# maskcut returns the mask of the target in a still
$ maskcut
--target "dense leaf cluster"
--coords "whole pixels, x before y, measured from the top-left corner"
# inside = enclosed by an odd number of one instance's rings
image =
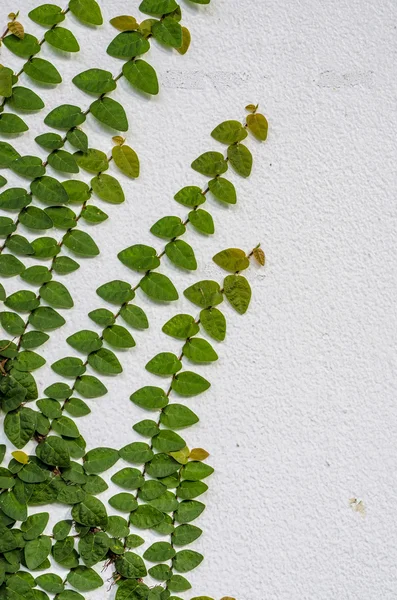
[[[143,0],[139,9],[150,17],[139,23],[131,16],[116,17],[110,21],[120,32],[107,48],[107,53],[125,62],[117,77],[101,69],[91,69],[75,76],[72,83],[95,99],[86,110],[65,103],[52,111],[43,119],[47,127],[63,131],[63,136],[51,130],[38,135],[35,141],[49,152],[46,159],[22,155],[10,142],[0,141],[0,168],[8,169],[30,182],[27,187],[11,187],[0,193],[0,209],[15,217],[0,216],[0,276],[21,278],[22,288],[8,295],[0,285],[0,298],[4,303],[0,324],[5,333],[0,343],[0,407],[4,415],[4,432],[13,448],[11,460],[5,465],[6,445],[0,447],[0,598],[15,600],[84,600],[84,594],[106,584],[96,565],[111,567],[116,600],[180,600],[178,595],[192,588],[187,574],[201,563],[204,557],[190,546],[203,532],[194,523],[206,507],[199,498],[208,490],[206,481],[214,469],[205,462],[209,455],[205,449],[189,447],[183,431],[200,420],[183,399],[202,395],[212,384],[194,368],[218,360],[217,344],[226,338],[226,315],[219,309],[225,298],[236,312],[244,315],[251,300],[251,288],[243,273],[254,259],[263,266],[265,257],[259,246],[247,254],[238,248],[225,249],[214,256],[214,262],[228,273],[221,283],[210,280],[199,281],[182,292],[199,310],[199,315],[175,314],[162,328],[165,335],[182,341],[179,354],[163,351],[147,362],[146,371],[158,377],[159,385],[148,385],[134,391],[129,400],[148,414],[132,427],[138,437],[120,449],[102,447],[89,449],[79,430],[79,419],[90,414],[90,400],[107,394],[104,378],[122,373],[122,352],[135,347],[134,330],[147,330],[149,323],[136,291],[157,302],[174,302],[180,296],[170,277],[158,269],[168,263],[188,272],[197,269],[194,248],[182,238],[190,226],[205,236],[215,233],[213,215],[202,207],[210,196],[220,203],[232,205],[238,201],[235,185],[225,176],[229,168],[242,177],[250,176],[253,158],[245,142],[249,132],[263,142],[267,136],[267,120],[250,104],[245,122],[225,121],[214,129],[211,136],[226,147],[225,154],[215,149],[203,153],[191,164],[193,170],[210,179],[204,187],[189,185],[175,193],[175,201],[189,210],[187,216],[163,216],[152,225],[151,234],[166,243],[162,249],[137,243],[119,252],[118,259],[129,269],[142,275],[137,282],[111,280],[96,290],[103,304],[89,313],[94,329],[77,331],[66,339],[72,353],[50,365],[60,379],[41,391],[34,374],[47,362],[39,350],[55,330],[63,326],[69,310],[77,300],[69,293],[67,276],[79,268],[81,259],[97,257],[100,249],[92,236],[79,227],[81,219],[95,226],[108,218],[101,204],[121,204],[126,197],[116,176],[108,173],[111,165],[133,180],[139,176],[139,158],[120,135],[114,137],[110,154],[91,147],[82,126],[89,112],[102,123],[122,132],[129,128],[123,105],[108,97],[123,75],[133,87],[147,94],[157,94],[159,87],[155,69],[140,57],[149,50],[151,38],[184,54],[189,46],[190,32],[180,24],[182,11],[175,0]],[[40,5],[29,13],[30,18],[47,29],[41,43],[21,30],[14,14],[3,40],[8,49],[27,60],[22,71],[34,80],[56,84],[56,67],[37,57],[43,41],[70,53],[80,49],[72,32],[62,26],[68,12],[89,25],[102,25],[102,15],[96,0],[71,0],[65,10],[51,4]],[[0,93],[13,109],[42,109],[41,100],[33,90],[16,86],[19,75],[0,66]],[[66,518],[48,529],[51,504],[65,504]],[[0,133],[25,131],[28,126],[1,126],[5,113],[0,116]],[[100,497],[110,486],[117,488],[107,502]],[[89,185],[79,178],[80,169],[92,175]],[[157,536],[152,544],[145,542],[144,529]],[[30,512],[29,507],[42,507],[44,512]],[[188,0],[197,4],[208,4],[210,0]],[[62,172],[74,177],[62,182]],[[61,230],[58,238],[46,234]],[[213,600],[203,595],[192,600]],[[6,186],[6,179],[0,176],[0,185]],[[63,578],[52,570],[63,571]]]

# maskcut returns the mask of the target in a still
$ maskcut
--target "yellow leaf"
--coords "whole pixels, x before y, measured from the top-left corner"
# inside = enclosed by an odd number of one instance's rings
[[[23,25],[20,22],[16,21],[12,21],[8,23],[8,28],[12,34],[13,34],[20,39],[23,39],[25,34]]]
[[[137,178],[139,175],[140,166],[139,163],[139,159],[135,151],[128,146],[124,145],[122,146],[114,146],[112,150],[112,156],[115,163],[120,170],[126,175],[131,178]]]
[[[192,460],[202,461],[208,458],[209,454],[207,451],[201,448],[195,448],[191,450],[189,457]]]
[[[116,144],[120,146],[125,142],[125,138],[121,136],[114,136],[112,139],[112,141]]]
[[[220,600],[236,600],[235,598],[229,597],[224,597]]]
[[[170,452],[169,455],[173,457],[175,460],[181,464],[187,464],[190,452],[189,448],[186,445],[186,447],[178,451],[174,452]]]
[[[247,124],[248,128],[258,140],[264,141],[267,139],[268,129],[268,122],[265,117],[261,114],[252,114],[247,116]]]
[[[152,28],[153,24],[157,22],[157,19],[147,19],[143,21],[142,21],[139,26],[139,30],[145,37],[150,35],[152,31]]]
[[[12,455],[16,461],[22,464],[26,464],[29,462],[29,458],[27,454],[22,451],[21,451],[17,450],[19,451],[14,451],[13,450]]]
[[[257,111],[258,105],[250,104],[245,107],[245,108],[247,111],[253,113]]]
[[[117,29],[122,32],[127,31],[132,31],[138,29],[138,24],[135,18],[131,16],[124,15],[115,17],[110,20],[110,24]]]
[[[182,27],[182,45],[177,50],[181,55],[185,55],[188,50],[191,42],[191,36],[189,31],[186,27]]]
[[[264,252],[261,248],[255,248],[253,251],[253,255],[257,262],[262,266],[264,266],[266,260]]]

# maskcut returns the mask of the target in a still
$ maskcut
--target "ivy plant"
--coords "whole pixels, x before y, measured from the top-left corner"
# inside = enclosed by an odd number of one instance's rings
[[[30,80],[51,86],[56,86],[62,82],[62,77],[57,68],[49,61],[39,56],[43,44],[47,43],[58,50],[68,53],[77,53],[80,49],[80,45],[72,31],[64,26],[67,14],[72,13],[81,23],[91,25],[102,25],[103,21],[101,10],[96,0],[70,0],[66,8],[62,10],[59,6],[52,4],[43,4],[33,9],[29,14],[30,19],[47,30],[41,40],[26,32],[23,25],[16,20],[18,15],[12,12],[9,16],[10,20],[5,31],[0,39],[0,43],[4,44],[12,54],[27,60],[16,74],[10,67],[0,65],[0,97],[3,97],[0,103],[0,133],[5,134],[23,133],[29,129],[25,121],[18,115],[11,112],[3,112],[6,105],[17,111],[38,111],[44,108],[44,102],[36,92],[28,87],[18,85],[20,77],[24,75]]]

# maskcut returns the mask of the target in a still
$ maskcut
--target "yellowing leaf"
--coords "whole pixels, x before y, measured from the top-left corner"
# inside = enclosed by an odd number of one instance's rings
[[[29,462],[29,458],[27,454],[25,452],[18,450],[12,452],[12,455],[16,461],[22,464],[26,464]]]
[[[202,461],[209,457],[209,453],[205,450],[201,448],[195,448],[191,450],[189,457],[191,460]]]
[[[247,116],[247,124],[248,128],[255,137],[261,141],[265,141],[267,139],[268,129],[268,122],[266,118],[261,114],[252,114]]]
[[[182,27],[182,45],[178,48],[177,49],[178,53],[182,55],[186,54],[190,46],[191,40],[191,35],[189,31],[186,27]]]
[[[262,266],[264,266],[266,261],[265,255],[263,250],[259,247],[253,250],[253,255],[257,262]]]
[[[15,21],[10,21],[12,22],[8,23],[8,28],[10,32],[20,39],[23,39],[25,35],[24,29],[23,25],[19,22]]]
[[[169,455],[175,459],[175,460],[181,464],[187,464],[189,459],[190,451],[189,449],[186,445],[185,447],[178,451],[173,452],[169,452]]]
[[[126,175],[131,178],[137,178],[139,175],[139,159],[135,151],[128,146],[124,145],[122,146],[117,146],[113,147],[112,152],[112,156],[115,163],[120,170]]]
[[[114,136],[113,138],[112,136],[112,141],[116,144],[120,146],[125,143],[125,138],[121,136]]]
[[[132,31],[138,29],[138,23],[134,17],[125,15],[120,15],[122,16],[115,17],[110,20],[110,24],[118,30],[123,32],[126,31]]]
[[[258,105],[250,104],[248,104],[245,108],[247,111],[253,113],[257,111]]]

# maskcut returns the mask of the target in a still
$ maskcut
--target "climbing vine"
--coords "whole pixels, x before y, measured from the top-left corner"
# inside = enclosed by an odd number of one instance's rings
[[[248,252],[232,247],[215,254],[213,262],[228,273],[222,281],[201,280],[184,290],[183,295],[199,310],[199,314],[176,314],[161,328],[164,335],[181,340],[179,353],[164,351],[151,358],[145,368],[163,384],[132,390],[130,400],[145,417],[133,426],[135,438],[122,448],[88,448],[79,430],[79,418],[90,416],[90,401],[108,394],[105,378],[119,375],[123,369],[120,351],[135,350],[134,330],[146,330],[150,325],[144,309],[145,298],[160,303],[175,303],[180,295],[166,269],[171,264],[184,272],[197,270],[195,250],[184,238],[190,227],[204,235],[215,234],[215,222],[207,206],[208,197],[228,205],[237,204],[237,189],[226,175],[229,168],[242,177],[250,177],[254,158],[247,144],[248,134],[263,142],[267,137],[267,121],[255,105],[248,105],[245,121],[226,120],[212,130],[212,138],[227,150],[212,149],[201,154],[191,165],[196,174],[207,177],[206,185],[187,185],[174,195],[181,214],[160,217],[149,230],[154,237],[165,241],[161,248],[135,243],[118,253],[118,259],[127,269],[140,274],[137,280],[112,280],[97,288],[97,295],[105,304],[88,312],[94,329],[76,331],[65,340],[75,353],[57,360],[50,366],[59,379],[40,390],[35,374],[47,361],[39,348],[66,322],[67,312],[79,299],[67,289],[73,289],[72,273],[80,267],[79,259],[96,258],[100,249],[92,236],[79,227],[82,220],[96,226],[108,218],[101,204],[117,205],[128,199],[117,178],[117,169],[132,180],[139,176],[139,157],[118,133],[107,150],[92,148],[82,126],[88,115],[119,132],[127,132],[128,122],[123,106],[109,96],[122,76],[143,93],[158,94],[159,86],[155,69],[140,57],[149,51],[151,38],[184,54],[190,45],[190,32],[181,24],[182,10],[175,0],[142,0],[139,9],[149,17],[140,23],[128,14],[110,20],[119,33],[106,49],[109,55],[125,62],[117,75],[95,67],[74,76],[73,85],[97,98],[85,109],[66,103],[52,110],[44,119],[45,126],[65,132],[44,131],[35,138],[38,145],[49,151],[46,158],[20,155],[17,142],[0,141],[0,167],[30,180],[29,190],[13,186],[0,193],[0,209],[17,217],[0,216],[0,276],[21,278],[23,288],[9,294],[0,285],[0,297],[6,308],[0,312],[0,324],[8,337],[0,341],[0,406],[4,415],[4,432],[12,447],[12,459],[0,469],[0,599],[56,600],[84,600],[84,594],[107,584],[116,599],[181,600],[176,594],[192,589],[187,574],[201,563],[204,557],[191,546],[203,531],[193,523],[206,507],[198,498],[208,490],[207,479],[214,470],[206,461],[210,454],[203,448],[192,448],[180,432],[199,422],[198,411],[187,406],[184,399],[199,396],[210,388],[210,382],[189,367],[218,360],[217,345],[226,338],[227,312],[219,310],[224,300],[241,316],[249,309],[252,288],[243,273],[253,261],[263,267],[266,258],[259,245]],[[26,32],[13,13],[1,40],[8,49],[28,60],[17,75],[8,67],[0,67],[1,108],[17,109],[16,96],[38,111],[41,100],[33,90],[18,91],[16,84],[21,73],[55,73],[37,57],[43,42],[71,44],[66,51],[78,51],[79,45],[72,32],[61,26],[69,12],[89,25],[102,25],[101,11],[95,0],[71,0],[65,10],[47,3],[29,12],[29,18],[48,29],[40,43]],[[66,505],[66,517],[49,529],[50,509],[30,514],[29,507],[52,507],[54,503]],[[14,112],[0,115],[0,133],[22,133],[28,125],[1,125]],[[81,169],[92,176],[89,184],[79,178],[60,181],[56,173],[78,176]],[[35,236],[35,232],[61,231],[58,237]],[[7,458],[7,446],[0,446],[0,464]],[[100,500],[110,486],[115,494]],[[210,0],[187,0],[196,4],[208,4]],[[204,595],[192,600],[213,600]]]

